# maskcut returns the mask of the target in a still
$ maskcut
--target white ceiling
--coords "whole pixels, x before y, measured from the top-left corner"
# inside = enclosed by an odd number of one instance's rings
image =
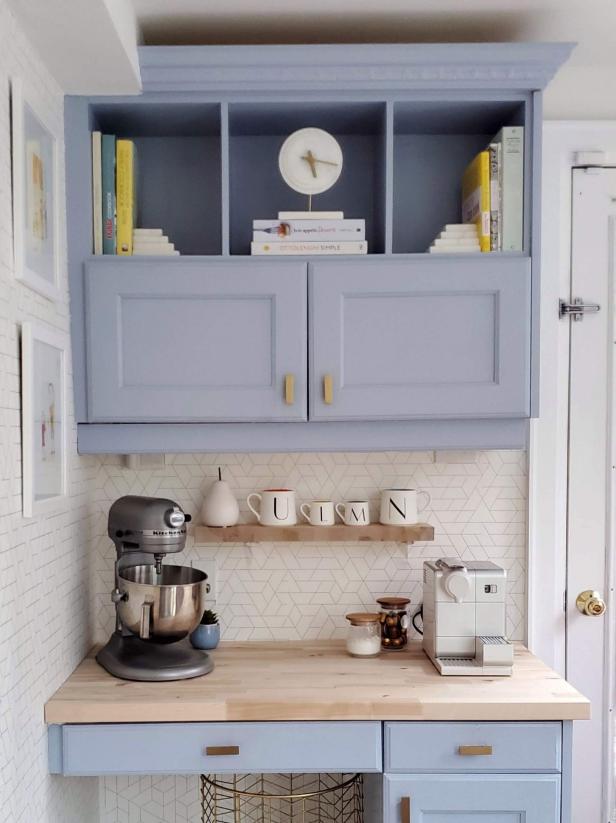
[[[137,93],[140,89],[140,76],[136,43],[138,37],[134,12],[128,0],[9,0],[9,5],[23,29],[62,89],[69,94]]]
[[[579,44],[567,66],[563,68],[546,93],[546,116],[554,118],[616,118],[616,0],[133,0],[143,40],[147,44],[283,43],[338,42],[455,42],[548,40],[575,41]]]

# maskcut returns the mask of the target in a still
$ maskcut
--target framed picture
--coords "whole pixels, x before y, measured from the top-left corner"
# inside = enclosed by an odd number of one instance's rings
[[[23,488],[23,516],[30,517],[46,514],[55,509],[67,494],[66,411],[66,371],[67,341],[66,337],[39,323],[24,322],[22,326],[22,466]]]
[[[33,289],[51,300],[59,296],[58,167],[58,152],[57,141],[52,131],[23,94],[22,84],[18,78],[11,81],[13,205],[13,234],[15,276]]]

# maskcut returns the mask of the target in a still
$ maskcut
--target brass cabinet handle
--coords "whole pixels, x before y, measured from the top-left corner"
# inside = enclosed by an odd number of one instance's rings
[[[458,747],[458,754],[462,756],[489,756],[493,754],[493,749],[491,745],[462,745]]]
[[[333,376],[330,374],[326,374],[323,379],[323,400],[325,404],[329,405],[333,404]]]
[[[286,405],[293,405],[295,401],[295,378],[294,374],[290,373],[285,375],[284,382],[284,397]]]
[[[205,749],[205,754],[208,756],[225,756],[240,755],[240,746],[207,746]]]
[[[401,823],[411,823],[411,800],[410,796],[402,796],[400,802],[400,811]]]

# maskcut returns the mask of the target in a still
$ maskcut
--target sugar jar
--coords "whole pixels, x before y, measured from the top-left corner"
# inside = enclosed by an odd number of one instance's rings
[[[381,631],[381,645],[384,650],[400,650],[407,646],[407,632],[409,625],[409,618],[407,608],[411,600],[403,597],[384,597],[376,599],[382,609],[379,616]]]
[[[347,652],[353,657],[373,657],[378,655],[381,649],[381,630],[380,617],[379,613],[357,612],[348,614],[346,618],[350,624],[348,631],[346,644]]]

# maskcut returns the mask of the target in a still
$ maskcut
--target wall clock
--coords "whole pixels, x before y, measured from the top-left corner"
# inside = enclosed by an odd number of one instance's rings
[[[279,168],[284,181],[293,189],[310,197],[325,191],[336,183],[342,171],[343,159],[342,151],[338,142],[331,134],[319,128],[310,127],[297,130],[288,136],[281,147],[279,155]]]

